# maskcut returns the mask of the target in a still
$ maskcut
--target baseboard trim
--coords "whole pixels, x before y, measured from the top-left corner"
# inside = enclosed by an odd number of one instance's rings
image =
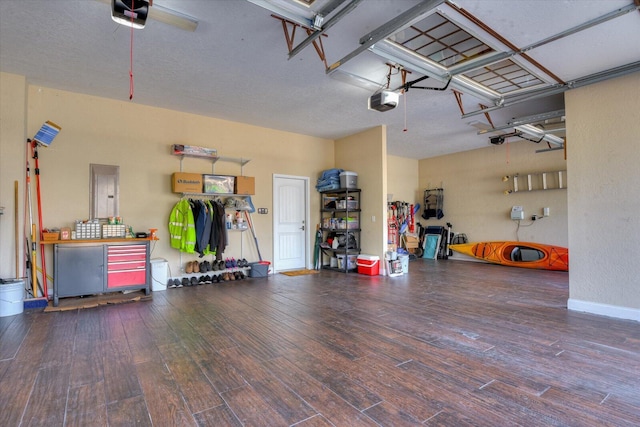
[[[632,320],[640,322],[640,309],[636,309],[627,307],[616,306],[607,304],[597,303],[586,301],[573,299],[569,299],[567,305],[568,310],[583,312],[611,317],[621,319]]]

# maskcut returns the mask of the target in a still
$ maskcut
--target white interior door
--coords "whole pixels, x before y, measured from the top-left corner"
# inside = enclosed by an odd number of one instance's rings
[[[309,178],[292,176],[274,175],[274,210],[273,214],[274,222],[274,271],[282,271],[306,268],[309,248],[309,230],[308,223],[309,197],[308,192]]]

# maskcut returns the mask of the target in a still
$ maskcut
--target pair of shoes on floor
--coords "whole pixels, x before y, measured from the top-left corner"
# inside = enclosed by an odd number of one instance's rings
[[[229,273],[230,279],[233,280],[241,280],[245,278],[246,277],[243,272],[238,270],[239,271],[234,271],[233,273]]]
[[[178,288],[183,287],[182,282],[180,279],[169,279],[167,284],[169,288]]]

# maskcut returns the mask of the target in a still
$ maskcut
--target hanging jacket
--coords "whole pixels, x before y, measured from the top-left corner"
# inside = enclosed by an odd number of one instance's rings
[[[170,214],[169,223],[170,244],[172,248],[180,250],[181,252],[194,253],[196,238],[194,217],[188,199],[182,199],[175,205]]]
[[[210,244],[210,250],[215,252],[217,260],[221,258],[226,248],[228,240],[227,231],[225,221],[225,209],[223,204],[218,200],[212,202],[213,208],[213,221],[211,229]]]
[[[209,206],[208,204],[201,200],[191,201],[192,209],[194,216],[196,235],[196,240],[195,251],[199,253],[201,257],[209,253],[208,246],[209,248],[209,244],[211,229],[211,216]]]
[[[212,233],[214,225],[214,208],[211,200],[207,200],[204,202],[207,208],[208,213],[207,218],[207,223],[205,227],[204,237],[206,246],[204,251],[205,255],[211,254],[215,255],[215,248],[212,247],[210,243]]]

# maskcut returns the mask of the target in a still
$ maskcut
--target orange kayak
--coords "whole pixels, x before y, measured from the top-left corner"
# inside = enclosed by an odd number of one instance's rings
[[[459,244],[455,244],[448,246],[454,251],[492,263],[510,266],[528,268],[563,271],[568,271],[568,249],[563,247],[529,242],[503,241],[495,241],[493,242],[486,242]]]

